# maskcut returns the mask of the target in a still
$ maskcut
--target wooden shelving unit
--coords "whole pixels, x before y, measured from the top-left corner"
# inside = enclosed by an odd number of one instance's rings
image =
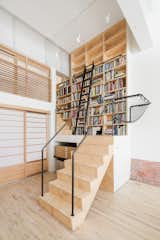
[[[61,114],[61,117],[64,121],[67,120],[71,119],[71,88],[70,79],[68,79],[66,80],[61,82],[56,85],[56,106],[57,114]]]
[[[126,109],[127,109],[125,101],[120,101],[113,106],[112,100],[110,98],[111,94],[117,97],[125,96],[127,92],[126,60],[126,23],[124,19],[113,26],[71,53],[71,72],[72,76],[71,87],[71,93],[60,96],[57,97],[57,106],[62,114],[69,114],[69,116],[72,120],[72,126],[74,126],[75,122],[81,89],[81,82],[82,84],[84,66],[90,65],[94,62],[95,66],[93,76],[89,109],[88,125],[90,134],[104,134],[125,135],[127,132],[127,126],[123,120],[126,119],[127,114]],[[82,119],[83,121],[83,113],[81,113]]]

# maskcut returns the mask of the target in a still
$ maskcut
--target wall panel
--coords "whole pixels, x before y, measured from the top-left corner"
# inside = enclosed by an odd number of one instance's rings
[[[21,110],[13,110],[5,108],[0,108],[0,170],[0,183],[1,183],[21,178],[35,174],[40,172],[41,168],[41,150],[47,140],[47,131],[48,115],[46,114],[29,112]],[[44,155],[45,159],[45,169],[47,169],[47,155],[46,151]]]
[[[9,110],[0,108],[0,159],[0,167],[9,166],[11,166],[17,164],[24,163],[24,140],[23,142],[24,136],[24,113],[16,110]]]

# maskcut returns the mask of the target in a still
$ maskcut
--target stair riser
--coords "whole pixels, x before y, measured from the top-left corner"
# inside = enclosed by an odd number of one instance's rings
[[[85,145],[90,145],[90,144],[98,146],[106,146],[110,144],[113,144],[113,137],[105,136],[87,136],[87,137],[84,142]]]
[[[99,148],[92,146],[94,145],[82,145],[77,151],[77,153],[88,154],[91,156],[93,155],[94,156],[100,156],[102,157],[105,153],[106,155],[108,151],[108,147],[104,146],[105,147],[101,146],[97,147]]]
[[[54,194],[58,197],[63,199],[68,202],[71,203],[71,194],[70,192],[66,192],[66,191],[62,189],[57,187],[57,186],[50,184],[49,185],[49,192]],[[82,199],[81,199],[76,196],[75,195],[74,201],[75,205],[77,208],[81,208],[82,210],[83,204]]]
[[[52,206],[46,201],[44,200],[46,199],[41,198],[40,197],[38,201],[40,205],[40,206],[44,208],[48,213],[52,215],[59,221],[69,228],[72,229],[72,224],[70,218],[65,215],[60,211],[58,210],[60,209],[55,208]]]
[[[98,168],[85,165],[83,165],[77,164],[75,161],[75,174],[90,176],[96,178],[98,175]],[[67,160],[65,162],[65,167],[70,171],[72,170],[72,166],[71,161]]]
[[[88,155],[86,154],[76,153],[75,156],[76,161],[78,161],[84,163],[92,164],[93,162],[99,164],[99,165],[103,164],[103,157],[94,155],[90,156],[88,153]]]
[[[86,181],[82,179],[75,178],[75,187],[82,190],[89,192],[91,191],[91,183]],[[63,173],[61,172],[57,172],[57,175],[58,179],[63,181],[68,184],[71,184],[71,180],[72,180],[71,176]]]

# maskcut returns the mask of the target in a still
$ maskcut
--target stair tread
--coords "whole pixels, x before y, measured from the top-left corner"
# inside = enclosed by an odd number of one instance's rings
[[[79,178],[83,180],[88,181],[90,182],[95,180],[97,178],[94,177],[82,174],[79,173],[78,175],[76,174],[75,173],[75,177]],[[73,175],[70,173],[72,172],[65,168],[57,171],[60,172],[61,172],[70,176]]]
[[[49,203],[48,204],[57,209],[67,216],[69,217],[71,214],[71,204],[63,200],[52,193],[48,193],[50,192],[46,193],[45,194],[43,197],[40,197]],[[81,209],[80,209],[75,206],[74,210],[75,214],[76,215],[81,213],[82,212]]]
[[[52,181],[48,184],[53,185],[65,191],[66,192],[71,193],[71,185],[67,184],[64,182],[58,179]],[[78,188],[78,190],[75,186],[75,196],[80,198],[84,198],[88,196],[89,192],[82,191],[82,190]]]

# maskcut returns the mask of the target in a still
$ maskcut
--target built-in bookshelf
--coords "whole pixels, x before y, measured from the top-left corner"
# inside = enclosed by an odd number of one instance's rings
[[[61,114],[61,116],[64,121],[70,119],[71,119],[71,87],[70,80],[68,79],[64,81],[57,84],[56,87],[56,109],[58,114]]]
[[[113,103],[113,97],[116,98],[124,96],[127,94],[126,57],[126,24],[125,20],[122,20],[87,43],[77,49],[71,53],[71,82],[67,81],[57,85],[57,109],[62,113],[62,117],[65,119],[71,118],[73,128],[75,125],[81,90],[83,77],[84,66],[88,66],[94,62],[95,66],[93,74],[93,78],[91,90],[87,124],[90,134],[125,135],[127,134],[127,125],[125,122],[127,118],[127,105],[125,100],[117,101]],[[80,119],[78,125],[78,134],[82,134],[81,125],[84,120],[84,112],[80,110]],[[87,80],[83,83],[88,86]],[[88,90],[86,86],[86,93]]]
[[[127,132],[127,125],[125,124],[127,111],[126,101],[119,100],[113,103],[113,97],[116,98],[126,95],[126,54],[121,55],[117,56],[111,60],[95,66],[90,97],[90,101],[88,119],[87,125],[89,129],[89,133],[94,134],[99,133],[111,135],[125,135]],[[72,124],[74,127],[76,119],[82,82],[83,76],[75,76],[72,81]],[[84,113],[81,110],[80,115],[81,121],[83,122]],[[80,128],[78,133],[81,134]],[[85,83],[87,87],[87,80]]]

